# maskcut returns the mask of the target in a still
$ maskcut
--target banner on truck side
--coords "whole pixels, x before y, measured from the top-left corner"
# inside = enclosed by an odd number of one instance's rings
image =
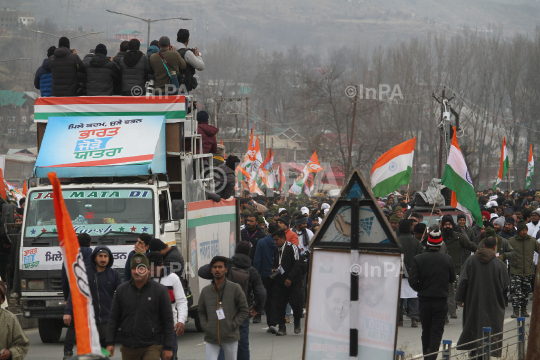
[[[34,172],[37,177],[45,177],[48,172],[55,171],[59,177],[133,176],[154,174],[153,173],[166,173],[165,124],[165,116],[103,116],[97,117],[87,116],[85,117],[61,117],[51,118],[46,129],[36,163]]]

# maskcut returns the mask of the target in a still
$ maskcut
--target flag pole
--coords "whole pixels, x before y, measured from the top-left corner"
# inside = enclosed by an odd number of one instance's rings
[[[407,204],[409,201],[409,190],[410,182],[407,187],[406,200]]]
[[[434,203],[432,208],[430,216],[428,220],[427,225],[422,236],[422,241],[428,228],[437,202],[438,195],[439,195],[442,184],[442,182],[441,182],[438,188]]]

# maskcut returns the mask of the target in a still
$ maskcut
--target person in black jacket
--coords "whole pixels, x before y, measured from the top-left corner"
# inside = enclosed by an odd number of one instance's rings
[[[52,74],[50,66],[50,57],[53,55],[56,48],[55,46],[51,46],[47,51],[47,58],[43,60],[42,66],[37,69],[34,80],[34,85],[36,89],[40,90],[41,97],[50,97],[52,94]]]
[[[95,54],[90,61],[89,65],[86,70],[86,76],[87,80],[86,87],[86,96],[107,96],[114,95],[115,84],[120,84],[120,70],[117,64],[108,57],[107,56],[107,50],[106,46],[102,44],[98,44],[95,49]]]
[[[122,96],[140,96],[145,94],[145,87],[149,74],[153,74],[153,70],[149,62],[149,58],[140,51],[140,41],[137,39],[130,39],[128,46],[128,50],[124,56],[119,60],[119,64],[121,72],[122,81],[121,92]]]
[[[106,347],[106,331],[115,290],[123,283],[119,272],[112,268],[114,261],[112,253],[107,246],[101,245],[95,248],[90,257],[90,266],[86,265],[86,271],[88,278],[88,282],[93,301],[94,315],[99,335],[101,347]],[[64,312],[64,323],[69,327],[72,321],[73,313],[71,295],[68,299]]]
[[[119,66],[120,66],[120,62],[121,60],[125,55],[129,49],[129,43],[127,40],[120,42],[120,46],[119,51],[116,56],[113,57],[113,61]]]
[[[294,330],[295,334],[299,334],[301,330],[300,322],[303,314],[302,301],[302,277],[300,255],[300,251],[296,245],[286,241],[286,235],[283,230],[279,230],[272,235],[276,245],[276,250],[274,256],[274,266],[272,272],[276,274],[274,279],[276,286],[277,308],[277,317],[279,328],[276,334],[278,336],[287,335],[285,323],[286,308],[288,303],[290,304],[294,313]]]
[[[412,289],[418,292],[421,324],[422,324],[422,334],[421,338],[424,355],[439,351],[440,344],[444,330],[445,320],[448,308],[447,302],[447,298],[449,294],[449,284],[453,283],[455,279],[455,268],[452,258],[448,255],[438,252],[443,240],[441,231],[432,231],[428,236],[428,247],[427,252],[414,257],[410,269],[408,281]],[[427,360],[436,360],[437,354],[424,358]]]
[[[136,243],[133,250],[128,254],[127,260],[125,264],[124,273],[124,282],[127,282],[131,280],[131,270],[130,266],[132,257],[136,252],[146,253],[149,251],[150,243],[153,238],[152,236],[146,233],[143,233],[139,235]]]
[[[79,87],[79,73],[85,73],[86,68],[85,66],[77,54],[76,49],[70,50],[70,40],[66,37],[61,37],[59,40],[59,45],[50,59],[50,66],[52,74],[52,96],[64,97],[67,96],[77,96],[77,91]]]
[[[248,214],[245,220],[245,228],[241,230],[241,241],[248,241],[251,245],[250,257],[252,261],[254,257],[258,241],[266,236],[266,235],[262,228],[258,224],[258,216],[254,214]]]
[[[107,330],[107,350],[112,358],[115,350],[115,340],[118,328],[122,327],[122,345],[120,349],[123,359],[128,360],[134,359],[155,360],[170,360],[172,356],[174,324],[170,297],[166,287],[150,279],[149,261],[143,253],[136,253],[132,258],[130,264],[132,280],[119,286],[114,297],[110,314]]]
[[[176,246],[172,247],[164,243],[159,239],[154,239],[150,241],[149,252],[158,251],[162,254],[164,258],[163,263],[163,267],[166,275],[171,273],[175,273],[181,279],[184,267],[184,259],[182,255]]]
[[[236,156],[230,154],[226,159],[224,164],[218,166],[214,171],[215,189],[217,194],[221,196],[222,199],[227,199],[235,195],[235,187],[236,177],[235,172],[236,166],[240,163],[240,159]]]

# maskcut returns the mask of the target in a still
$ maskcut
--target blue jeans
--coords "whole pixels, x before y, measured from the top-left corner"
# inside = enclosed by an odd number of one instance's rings
[[[249,315],[239,327],[240,337],[238,344],[237,360],[250,360],[249,339],[249,328],[250,320]],[[223,349],[220,349],[218,360],[225,360]]]
[[[291,317],[291,312],[292,308],[290,304],[288,302],[286,309],[286,317],[289,318]]]

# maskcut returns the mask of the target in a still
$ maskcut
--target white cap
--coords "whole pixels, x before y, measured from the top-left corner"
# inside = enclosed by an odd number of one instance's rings
[[[300,210],[303,216],[304,215],[309,215],[309,209],[306,207],[302,207]]]
[[[329,209],[330,207],[331,206],[327,203],[322,203],[321,208],[321,210]]]
[[[278,214],[279,214],[283,211],[287,209],[284,208],[279,208],[278,210]]]

